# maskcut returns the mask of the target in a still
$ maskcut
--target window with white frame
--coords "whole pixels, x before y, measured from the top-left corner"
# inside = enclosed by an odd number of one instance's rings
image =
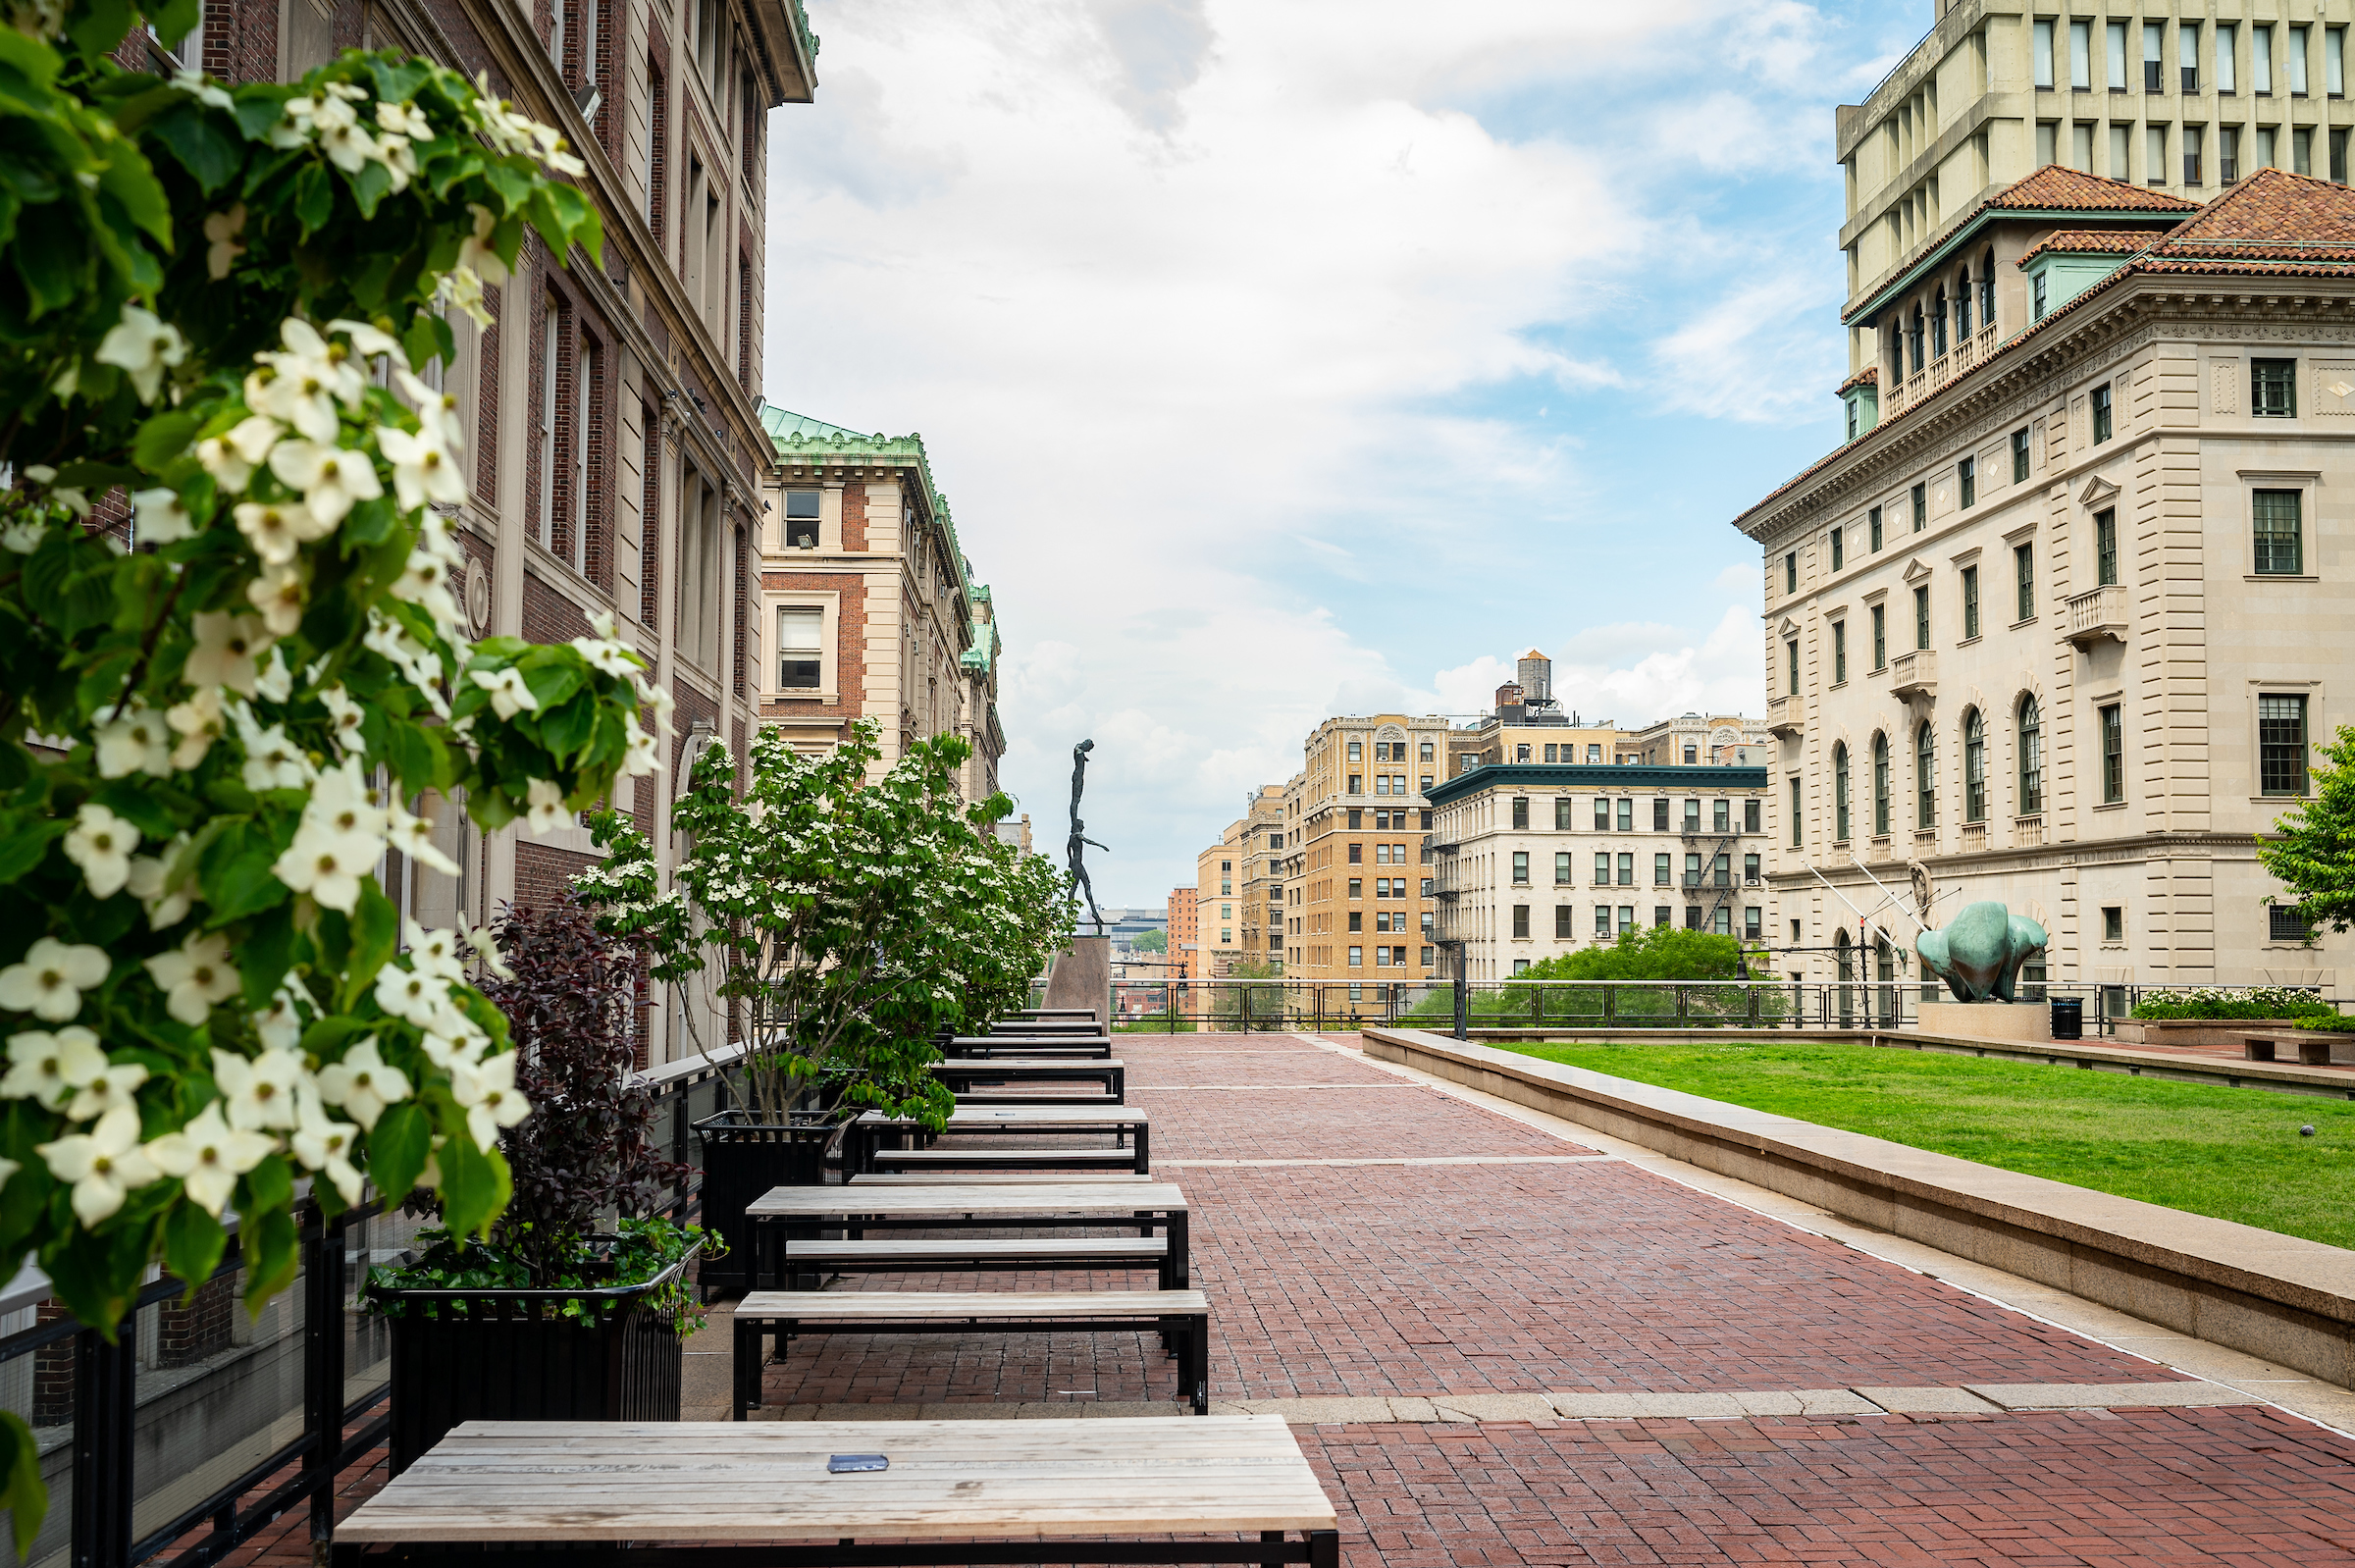
[[[822,689],[822,637],[824,612],[821,606],[783,605],[778,608],[778,689],[785,691],[816,691]]]

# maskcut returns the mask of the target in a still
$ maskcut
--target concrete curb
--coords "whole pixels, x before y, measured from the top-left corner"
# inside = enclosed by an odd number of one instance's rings
[[[1963,1258],[2050,1285],[2201,1339],[2269,1359],[2345,1388],[2355,1382],[2355,1252],[2128,1199],[1422,1031],[1371,1028],[1360,1031],[1366,1053],[1553,1115]]]

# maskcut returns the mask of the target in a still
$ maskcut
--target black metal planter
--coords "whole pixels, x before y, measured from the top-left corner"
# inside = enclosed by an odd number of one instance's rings
[[[727,1245],[727,1254],[705,1263],[699,1277],[706,1296],[739,1293],[754,1288],[753,1231],[745,1217],[746,1206],[775,1186],[824,1184],[826,1154],[840,1131],[840,1124],[822,1113],[794,1112],[783,1122],[757,1119],[746,1112],[730,1111],[692,1124],[703,1144],[702,1225]]]
[[[647,1304],[652,1293],[681,1278],[703,1248],[701,1243],[651,1279],[629,1285],[582,1289],[380,1290],[378,1298],[404,1308],[391,1319],[390,1469],[398,1475],[457,1425],[467,1420],[675,1421],[680,1418],[684,1345],[667,1313]],[[569,1301],[580,1301],[593,1313],[587,1320],[562,1314]]]

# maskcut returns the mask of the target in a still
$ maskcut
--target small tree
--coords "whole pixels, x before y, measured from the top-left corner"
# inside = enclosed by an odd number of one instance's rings
[[[1748,957],[1738,939],[1728,935],[1664,926],[1622,930],[1613,943],[1583,948],[1536,962],[1520,980],[1746,980],[1753,977]]]
[[[2355,925],[2355,728],[2341,726],[2332,741],[2315,748],[2323,759],[2313,769],[2314,794],[2276,819],[2274,837],[2258,844],[2257,853],[2261,865],[2294,894],[2310,927],[2324,925],[2339,933]]]
[[[615,812],[591,818],[595,839],[609,858],[575,880],[607,931],[631,933],[650,949],[654,979],[704,989],[732,1015],[747,1049],[741,1071],[726,1076],[741,1109],[766,1120],[782,1120],[821,1078],[840,1090],[841,1103],[944,1123],[954,1097],[930,1076],[937,1028],[974,1023],[1026,998],[1029,979],[1070,931],[1070,905],[1051,866],[1001,842],[988,827],[1011,807],[1002,795],[968,807],[957,794],[957,770],[970,749],[955,736],[916,742],[876,781],[867,775],[880,757],[873,726],[862,723],[844,745],[822,756],[802,756],[775,730],[755,739],[748,787],[738,796],[734,760],[717,745],[702,753],[673,810],[673,827],[688,840],[669,894],[656,893],[651,843]],[[707,1057],[717,1045],[699,1007],[682,1010],[693,1045]]]
[[[1134,952],[1161,954],[1168,951],[1167,935],[1158,930],[1148,930],[1139,934],[1130,945]]]

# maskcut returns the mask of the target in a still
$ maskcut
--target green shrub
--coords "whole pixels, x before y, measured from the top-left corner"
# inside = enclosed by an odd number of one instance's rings
[[[2306,1013],[2335,1011],[2313,990],[2278,986],[2257,986],[2237,988],[2212,987],[2177,988],[2150,992],[2132,1009],[2130,1017],[2139,1019],[2294,1019]]]

